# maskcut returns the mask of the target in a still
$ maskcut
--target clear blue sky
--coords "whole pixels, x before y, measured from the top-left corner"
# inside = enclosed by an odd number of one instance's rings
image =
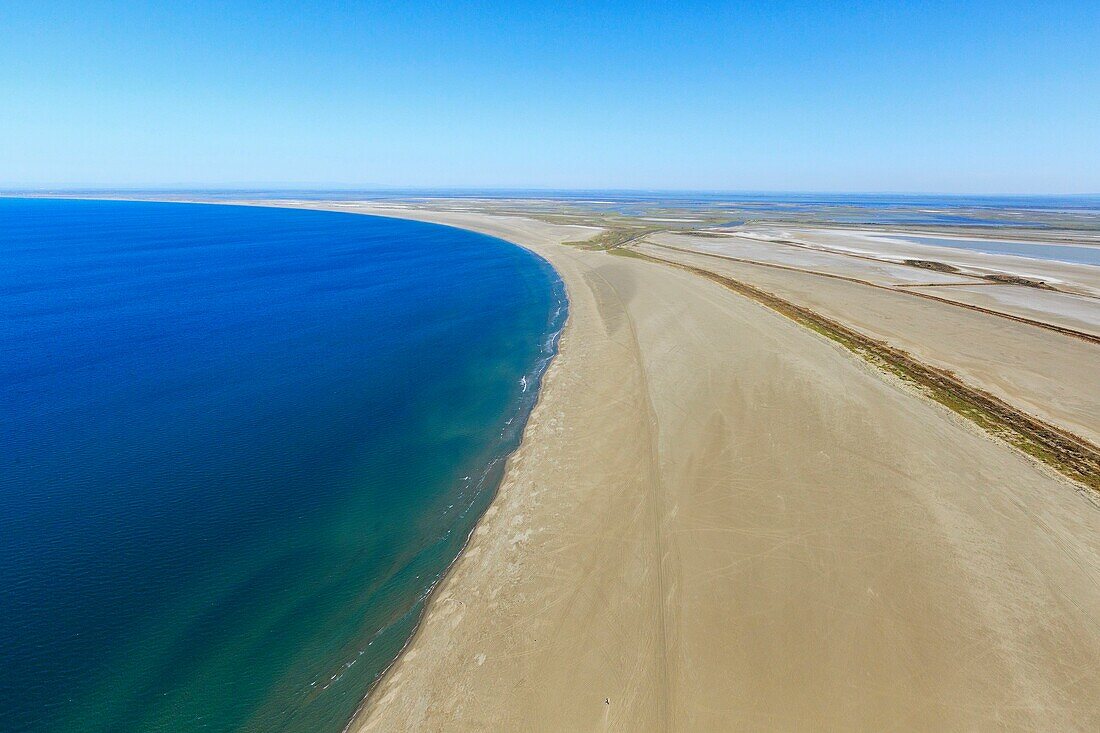
[[[997,192],[1100,192],[1100,2],[778,2],[578,3],[542,2],[125,3],[0,1],[0,186],[453,186],[841,191]]]

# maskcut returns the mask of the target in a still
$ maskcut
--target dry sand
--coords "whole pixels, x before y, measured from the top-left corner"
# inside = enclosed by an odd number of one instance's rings
[[[578,232],[524,219],[375,208],[366,210],[461,225],[527,245],[553,262],[568,286],[570,319],[537,406],[496,500],[436,595],[416,637],[350,726],[354,731],[837,730],[1100,730],[1100,508],[1072,485],[815,333],[693,274],[631,258],[555,245]]]
[[[744,281],[853,327],[867,335],[903,349],[928,364],[957,373],[967,383],[983,389],[1051,423],[1100,444],[1100,344],[929,299],[844,280],[665,248],[645,243],[638,250],[665,259],[697,266]],[[665,237],[656,241],[690,243],[691,237]],[[947,287],[935,288],[935,296],[944,298]],[[1100,300],[1092,307],[1100,312]],[[1041,294],[1045,291],[1019,288]]]

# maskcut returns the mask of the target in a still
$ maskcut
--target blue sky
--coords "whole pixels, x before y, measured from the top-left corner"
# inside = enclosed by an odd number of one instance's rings
[[[744,190],[1042,193],[1100,192],[1100,2],[1015,2],[493,3],[111,3],[5,2],[0,5],[0,186],[314,186],[642,188]]]

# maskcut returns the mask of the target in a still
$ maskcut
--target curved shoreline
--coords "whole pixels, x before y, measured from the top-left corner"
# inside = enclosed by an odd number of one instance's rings
[[[1097,680],[1080,679],[1070,670],[1100,657],[1100,636],[1082,611],[1100,602],[1100,512],[1071,485],[829,341],[695,274],[670,271],[667,266],[559,245],[587,237],[573,229],[521,218],[360,205],[337,210],[431,221],[499,237],[545,256],[569,290],[570,314],[554,361],[494,499],[433,595],[411,640],[375,686],[346,730],[635,730],[822,727],[826,728],[1087,728],[1100,723],[1100,711],[1075,702],[1100,695]],[[983,660],[980,673],[956,657],[960,648]],[[874,690],[851,683],[862,674],[874,674]]]
[[[208,203],[279,208],[294,208],[410,220],[456,228],[499,239],[527,251],[555,276],[562,295],[557,301],[557,311],[551,316],[550,325],[564,312],[564,318],[557,329],[549,332],[549,355],[537,371],[535,399],[526,413],[519,439],[514,448],[493,461],[503,460],[504,464],[489,502],[471,527],[458,552],[422,596],[423,606],[417,616],[413,629],[396,655],[370,684],[354,714],[341,731],[347,733],[355,729],[358,721],[369,707],[391,673],[414,648],[424,626],[432,616],[439,601],[438,592],[450,584],[456,566],[475,546],[476,536],[483,528],[487,518],[493,513],[501,490],[507,480],[513,463],[524,447],[527,434],[536,418],[547,382],[551,379],[566,336],[572,324],[569,283],[544,250],[510,231],[449,221],[447,217],[434,217],[423,211],[409,211],[407,216],[401,216],[402,211],[349,210],[348,207],[326,205],[322,202],[207,201],[198,200],[181,203]],[[566,237],[575,235],[578,227],[555,227],[561,230],[561,236],[555,243],[564,242]],[[491,464],[486,470],[486,476],[492,469]]]
[[[414,649],[425,625],[432,617],[440,601],[438,593],[452,582],[455,569],[476,547],[476,535],[486,531],[485,524],[495,513],[500,493],[507,481],[513,464],[527,445],[527,435],[536,422],[548,382],[552,379],[573,322],[569,280],[545,250],[548,245],[558,245],[576,236],[583,227],[544,224],[530,220],[519,220],[543,230],[541,243],[523,235],[522,229],[516,230],[482,217],[473,217],[472,221],[424,210],[361,206],[354,208],[317,202],[248,201],[197,201],[179,203],[208,203],[279,208],[294,208],[403,219],[457,228],[500,239],[529,252],[554,273],[562,289],[561,306],[565,308],[565,318],[560,328],[550,334],[553,343],[551,355],[540,374],[534,402],[528,411],[519,441],[513,450],[503,456],[504,466],[489,503],[471,528],[458,553],[424,595],[424,603],[412,631],[396,656],[372,682],[352,717],[343,728],[343,733],[358,729],[360,720],[366,713],[393,672]]]
[[[348,211],[347,207],[328,209],[321,205],[307,204],[304,208],[354,213],[395,218],[401,218],[460,228],[501,239],[529,251],[555,272],[563,289],[567,313],[564,323],[555,336],[556,346],[547,367],[542,373],[536,400],[528,415],[519,445],[506,457],[503,474],[490,503],[471,529],[460,551],[428,592],[427,600],[414,629],[397,655],[372,684],[356,712],[343,729],[344,733],[359,729],[362,724],[361,720],[381,693],[381,689],[392,673],[416,646],[426,623],[431,619],[441,601],[439,592],[452,582],[457,565],[473,550],[477,550],[477,534],[493,531],[485,525],[496,513],[497,502],[515,462],[527,444],[527,434],[536,425],[548,383],[553,378],[567,339],[573,330],[572,303],[569,293],[569,282],[542,247],[514,232],[491,226],[477,226],[477,222],[457,222],[446,216],[436,216],[437,212],[418,210],[366,210]],[[553,244],[561,244],[575,236],[579,227],[546,225],[548,230],[555,229],[560,231]]]
[[[496,500],[496,496],[507,475],[514,456],[523,447],[523,437],[541,398],[543,385],[556,360],[561,339],[570,324],[568,286],[561,274],[544,254],[534,248],[493,231],[480,231],[474,227],[455,226],[447,222],[434,222],[422,217],[400,217],[381,212],[350,212],[340,207],[288,205],[284,202],[223,201],[166,199],[162,201],[143,197],[132,199],[117,197],[75,197],[83,200],[132,201],[197,205],[242,206],[252,208],[295,208],[321,210],[344,214],[368,214],[391,219],[406,219],[445,226],[503,240],[509,245],[519,247],[535,260],[531,265],[544,270],[551,289],[551,307],[545,330],[540,333],[541,344],[539,356],[524,376],[524,391],[531,393],[517,400],[515,411],[501,435],[498,447],[494,447],[488,463],[476,474],[485,485],[473,492],[470,506],[462,512],[478,511],[457,552],[440,571],[438,575],[399,619],[375,632],[372,641],[412,615],[411,633],[405,638],[397,654],[371,682],[351,719],[343,727],[347,730],[389,671],[411,647],[434,604],[435,591],[446,582],[459,559],[470,549],[472,538]]]
[[[1090,729],[1100,726],[1100,678],[1079,674],[1100,659],[1100,633],[1088,609],[1100,606],[1100,512],[1074,485],[828,339],[698,274],[630,257],[559,246],[583,238],[575,228],[525,218],[346,203],[331,210],[429,221],[499,237],[546,258],[568,290],[569,316],[517,449],[509,456],[499,488],[444,576],[434,585],[415,632],[360,706],[345,731],[470,730],[985,729]],[[329,209],[325,202],[254,202],[258,205]]]
[[[565,282],[547,259],[536,252],[513,242],[508,242],[528,251],[557,278],[555,285],[560,287],[560,297],[555,299],[556,309],[547,325],[556,326],[548,334],[546,356],[540,358],[538,365],[528,376],[532,379],[525,382],[524,392],[534,382],[534,399],[529,407],[521,405],[517,411],[525,413],[518,441],[513,448],[500,456],[494,457],[484,471],[486,477],[492,472],[497,462],[503,461],[500,476],[493,487],[489,502],[470,528],[457,553],[418,600],[416,604],[423,604],[416,618],[411,632],[396,655],[381,671],[371,683],[358,707],[342,730],[345,733],[349,731],[389,672],[413,645],[424,622],[431,614],[436,601],[436,590],[446,583],[456,564],[471,546],[472,539],[492,506],[509,470],[509,465],[518,451],[522,449],[523,437],[540,401],[542,388],[557,357],[561,339],[569,323],[569,300]],[[415,606],[409,612],[416,611]]]
[[[932,728],[1087,728],[1100,721],[1100,712],[1085,704],[1100,688],[1069,671],[1100,656],[1100,636],[1084,610],[1100,601],[1100,512],[1070,484],[820,335],[695,274],[632,258],[555,246],[554,226],[511,217],[364,207],[364,213],[400,215],[475,229],[544,251],[570,289],[570,320],[534,411],[493,504],[434,596],[414,639],[377,686],[348,730],[644,730]]]

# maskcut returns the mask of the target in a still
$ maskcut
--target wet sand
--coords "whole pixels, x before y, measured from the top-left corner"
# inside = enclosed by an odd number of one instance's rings
[[[349,726],[354,731],[441,730],[956,730],[965,729],[1096,730],[1100,723],[1100,509],[1092,496],[818,334],[695,274],[629,257],[557,245],[579,231],[521,218],[366,207],[364,211],[451,223],[509,239],[543,254],[561,274],[570,293],[570,319],[523,440],[493,505],[435,597],[419,632]]]

